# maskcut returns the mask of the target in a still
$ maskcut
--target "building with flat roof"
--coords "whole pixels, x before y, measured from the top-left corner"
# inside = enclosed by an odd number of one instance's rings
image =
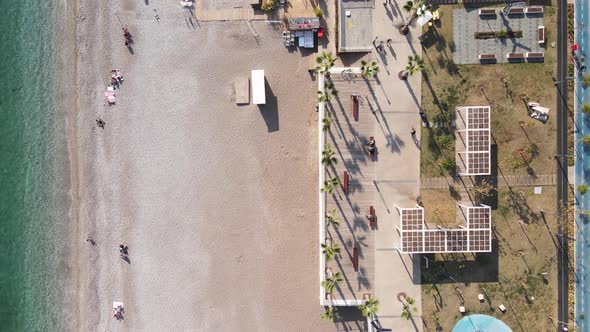
[[[372,49],[373,30],[372,32],[373,20],[374,0],[367,1],[365,0],[339,0],[338,28],[338,53],[351,52],[370,52]]]

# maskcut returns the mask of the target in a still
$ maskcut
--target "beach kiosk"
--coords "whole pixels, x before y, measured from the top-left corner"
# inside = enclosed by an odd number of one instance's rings
[[[252,100],[254,104],[261,105],[266,103],[265,92],[265,83],[264,70],[252,70],[251,73]]]

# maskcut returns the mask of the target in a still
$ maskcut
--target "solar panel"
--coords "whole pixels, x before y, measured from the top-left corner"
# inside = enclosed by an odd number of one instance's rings
[[[464,151],[457,151],[457,153],[465,155],[465,158],[459,158],[465,163],[465,167],[460,167],[462,175],[488,175],[491,173],[490,166],[490,106],[471,106],[469,107],[462,107],[458,108],[459,118],[464,120],[464,122],[459,121],[459,125],[457,129],[464,142],[465,146]],[[465,132],[463,135],[461,132]]]
[[[401,251],[407,253],[433,253],[456,252],[487,252],[491,251],[491,208],[485,205],[473,206],[459,203],[459,206],[463,212],[463,223],[466,227],[454,229],[428,229],[424,222],[424,211],[422,207],[400,209],[401,221]]]
[[[446,231],[442,230],[434,230],[432,231],[427,231],[426,233],[424,245],[424,253],[429,253],[446,252]]]
[[[424,217],[423,208],[413,208],[409,209],[401,209],[401,214],[402,230],[418,230],[423,229]]]

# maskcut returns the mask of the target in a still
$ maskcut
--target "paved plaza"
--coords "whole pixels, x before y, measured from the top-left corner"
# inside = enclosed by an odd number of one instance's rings
[[[505,16],[499,14],[499,7],[497,10],[498,14],[485,17],[479,17],[479,8],[462,8],[453,10],[453,38],[454,46],[453,50],[454,60],[456,64],[479,64],[479,54],[495,54],[498,63],[507,62],[506,55],[510,53],[543,52],[545,51],[544,45],[539,44],[537,38],[537,30],[539,26],[544,26],[544,18],[543,14],[533,14],[511,15]],[[474,32],[501,31],[522,30],[522,38],[512,39],[474,39]]]

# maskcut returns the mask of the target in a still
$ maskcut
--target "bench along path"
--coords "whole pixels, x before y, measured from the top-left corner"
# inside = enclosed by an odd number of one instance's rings
[[[556,184],[556,174],[545,174],[547,175],[529,176],[529,175],[497,177],[489,177],[492,183],[498,183],[499,188],[508,186],[512,187],[535,186],[552,186]],[[451,177],[436,177],[434,178],[421,178],[421,189],[444,189],[449,187],[449,185],[458,186],[463,184],[468,187],[473,187],[473,181],[463,181],[465,182],[457,181]]]

